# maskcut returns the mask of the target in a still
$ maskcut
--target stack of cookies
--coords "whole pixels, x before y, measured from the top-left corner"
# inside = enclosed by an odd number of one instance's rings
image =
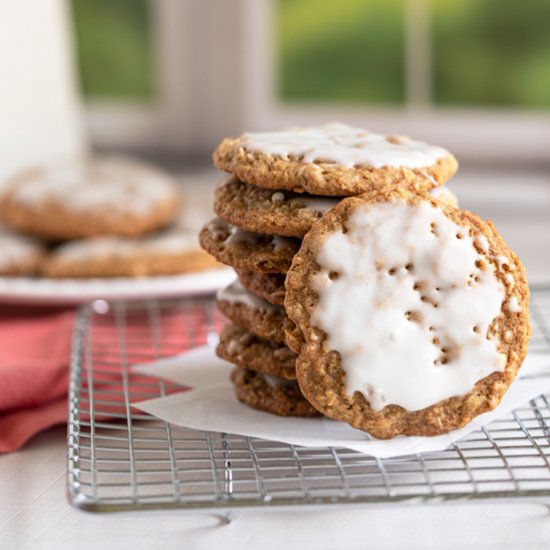
[[[221,335],[217,354],[237,366],[230,375],[238,398],[251,407],[281,415],[308,416],[323,415],[340,420],[382,439],[401,435],[436,435],[464,425],[477,415],[495,407],[514,378],[525,355],[530,332],[528,313],[528,289],[523,268],[490,223],[459,209],[455,197],[441,185],[456,172],[457,162],[447,150],[401,136],[385,136],[340,124],[264,133],[249,133],[222,142],[214,154],[215,165],[231,175],[215,189],[214,209],[218,217],[201,229],[200,244],[219,261],[235,268],[238,280],[218,293],[218,307],[231,321]]]
[[[15,276],[41,276],[57,278],[71,278],[167,275],[211,268],[218,264],[197,246],[195,235],[179,223],[180,193],[173,179],[157,168],[134,160],[118,158],[80,160],[26,170],[18,174],[4,185],[0,194],[0,222],[6,227],[0,231],[0,275]]]

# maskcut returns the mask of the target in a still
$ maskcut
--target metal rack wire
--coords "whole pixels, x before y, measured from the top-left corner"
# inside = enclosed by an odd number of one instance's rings
[[[97,301],[81,310],[76,328],[72,360],[68,436],[68,493],[73,506],[92,511],[111,511],[168,508],[226,511],[236,508],[323,505],[357,505],[403,503],[429,503],[487,499],[530,499],[550,503],[550,394],[542,395],[443,451],[383,460],[341,448],[306,448],[230,434],[197,431],[168,424],[132,408],[131,403],[168,394],[183,389],[175,384],[140,375],[130,370],[129,365],[180,352],[190,347],[203,344],[224,323],[212,301],[206,298],[187,298],[178,301],[146,302],[137,304]],[[550,349],[550,289],[537,289],[532,294],[533,332],[530,353],[548,353]]]

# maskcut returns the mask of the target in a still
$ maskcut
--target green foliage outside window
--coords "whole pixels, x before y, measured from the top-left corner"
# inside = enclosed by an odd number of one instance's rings
[[[543,0],[462,0],[455,2],[444,0],[432,0],[434,83],[434,99],[436,103],[481,106],[550,108],[550,2]]]
[[[376,103],[398,103],[404,101],[404,4],[403,0],[292,0],[278,0],[276,12],[276,30],[278,61],[278,93],[284,99],[310,101],[329,100]]]
[[[382,105],[398,105],[406,102],[405,67],[406,0],[276,0],[273,20],[276,54],[277,95],[284,101],[323,102]],[[432,100],[436,105],[529,108],[550,108],[550,2],[542,0],[430,0],[430,19],[432,54]],[[86,97],[149,100],[154,94],[153,48],[150,0],[72,0],[77,50],[82,88]]]
[[[151,97],[154,90],[152,60],[153,54],[149,0],[73,0],[72,5],[81,85],[84,95],[90,97],[105,97],[117,99],[145,99]]]

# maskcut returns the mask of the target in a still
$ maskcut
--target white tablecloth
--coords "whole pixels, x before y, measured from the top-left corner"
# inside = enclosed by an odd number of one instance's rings
[[[65,496],[65,430],[61,427],[42,433],[20,452],[0,457],[0,548],[7,550],[123,549],[161,548],[229,550],[246,548],[288,550],[308,548],[322,549],[443,549],[546,549],[550,547],[550,508],[540,503],[481,504],[439,505],[322,509],[305,511],[297,508],[290,512],[267,511],[237,512],[229,525],[215,515],[193,514],[178,511],[113,514],[94,514],[81,512],[70,507]]]

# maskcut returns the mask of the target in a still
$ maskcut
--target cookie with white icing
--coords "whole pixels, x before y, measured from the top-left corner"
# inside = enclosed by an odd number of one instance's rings
[[[344,197],[326,197],[281,190],[275,191],[248,184],[233,178],[229,178],[219,184],[214,195],[214,210],[220,218],[246,231],[301,238],[310,230],[311,226],[327,212],[339,203]],[[430,194],[446,204],[453,206],[458,206],[457,197],[449,190],[443,186],[430,190]]]
[[[312,417],[320,416],[319,412],[309,404],[302,394],[296,381],[287,380],[276,376],[262,374],[252,370],[236,367],[231,374],[231,378],[237,398],[249,407],[281,416]]]
[[[340,198],[322,197],[295,193],[291,191],[275,191],[248,184],[235,179],[229,178],[220,184],[215,191],[213,208],[217,215],[222,219],[244,230],[300,238],[306,233],[314,222],[339,202]]]
[[[284,328],[289,321],[284,308],[270,303],[252,294],[238,280],[218,291],[216,299],[219,310],[236,325],[247,330],[260,337],[278,343],[285,343],[285,337]]]
[[[243,231],[220,219],[215,219],[203,227],[199,235],[199,240],[202,247],[219,261],[238,269],[268,273],[283,273],[287,271],[301,242],[297,239]]]
[[[253,294],[275,305],[284,305],[285,289],[284,284],[285,278],[285,274],[281,273],[262,273],[238,269],[236,271],[243,286]]]
[[[389,185],[394,185],[413,190],[427,190],[442,184],[455,173],[458,166],[455,158],[445,149],[403,136],[378,134],[339,123],[333,123],[320,126],[291,128],[281,131],[254,133],[244,133],[239,138],[225,138],[213,154],[214,164],[220,169],[232,174],[242,181],[262,187],[277,190],[283,189],[320,195],[345,196],[355,195]]]
[[[12,232],[0,227],[0,276],[28,276],[35,275],[39,270],[45,255],[45,249],[39,242],[34,239],[21,235]]]
[[[310,229],[287,275],[285,309],[300,330],[303,342],[297,361],[297,378],[305,397],[323,414],[344,421],[383,440],[400,435],[436,435],[464,426],[476,416],[495,408],[515,377],[526,354],[530,334],[528,285],[522,264],[497,233],[493,225],[468,212],[445,206],[428,195],[394,189],[346,199]]]
[[[157,168],[134,160],[114,158],[82,159],[62,164],[32,168],[18,174],[4,185],[0,198],[0,218],[6,225],[24,233],[34,235],[46,240],[59,241],[111,234],[125,236],[135,236],[161,228],[171,221],[179,209],[179,193],[173,179]]]
[[[216,350],[218,356],[240,367],[271,375],[278,376],[290,380],[296,380],[296,371],[295,366],[296,354],[283,344],[269,341],[258,337],[251,332],[235,325],[227,325],[221,333],[219,343]]]
[[[42,274],[48,277],[57,278],[127,277],[137,277],[161,275],[171,275],[201,271],[222,267],[219,263],[199,247],[196,235],[191,231],[179,228],[174,228],[149,235],[142,238],[103,236],[87,239],[71,241],[57,247],[45,260],[42,267]]]

